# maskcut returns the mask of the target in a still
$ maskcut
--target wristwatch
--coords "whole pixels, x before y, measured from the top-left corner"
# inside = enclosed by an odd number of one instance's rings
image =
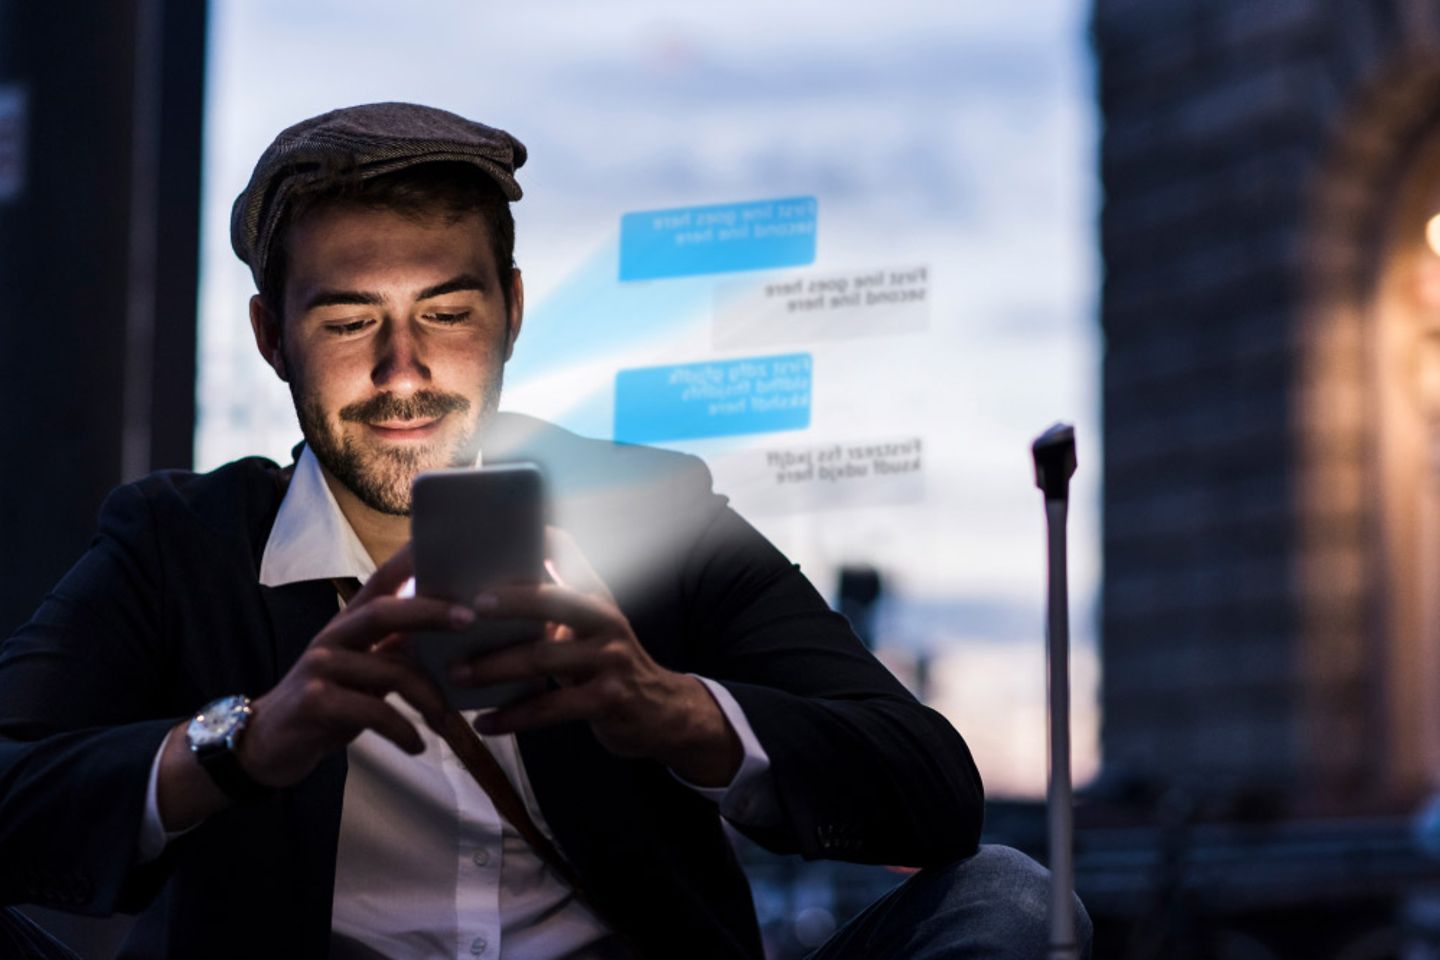
[[[188,746],[202,766],[222,792],[234,801],[242,803],[258,800],[271,793],[272,789],[254,780],[240,765],[236,752],[252,714],[251,701],[245,695],[231,695],[214,700],[202,708],[190,721],[186,730]]]

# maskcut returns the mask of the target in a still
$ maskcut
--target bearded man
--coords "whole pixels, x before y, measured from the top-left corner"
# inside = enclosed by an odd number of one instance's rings
[[[232,243],[258,284],[249,312],[259,353],[291,390],[304,441],[289,467],[250,457],[204,475],[167,471],[115,490],[102,509],[98,539],[0,654],[0,898],[93,913],[140,912],[122,957],[257,956],[582,958],[762,957],[754,906],[720,819],[777,852],[924,868],[836,934],[817,957],[1039,957],[1045,948],[1044,871],[1014,851],[978,845],[983,800],[979,777],[959,734],[888,675],[792,565],[713,493],[704,464],[681,454],[586,440],[534,419],[497,412],[503,372],[522,327],[524,295],[510,211],[526,149],[509,134],[427,106],[378,104],[333,111],[280,133],[233,207]],[[424,469],[521,461],[540,464],[552,495],[554,581],[504,586],[462,605],[408,593],[411,482]],[[456,665],[452,680],[468,685],[540,680],[542,691],[496,711],[456,713],[408,653],[410,633],[466,630],[485,617],[543,622],[543,638]]]

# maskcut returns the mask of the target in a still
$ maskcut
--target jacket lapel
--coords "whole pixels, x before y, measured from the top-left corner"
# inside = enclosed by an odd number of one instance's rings
[[[314,772],[279,797],[284,812],[275,825],[274,840],[286,849],[293,865],[289,878],[272,878],[281,901],[276,910],[291,919],[297,943],[309,945],[299,950],[306,955],[323,955],[329,935],[329,921],[333,906],[334,874],[344,788],[348,765],[343,748],[321,762]],[[338,611],[337,591],[329,580],[298,582],[276,587],[259,586],[270,621],[275,683],[288,671],[315,636]]]
[[[259,586],[270,620],[273,655],[276,682],[288,671],[311,641],[339,610],[335,586],[329,580],[299,581],[277,587]]]

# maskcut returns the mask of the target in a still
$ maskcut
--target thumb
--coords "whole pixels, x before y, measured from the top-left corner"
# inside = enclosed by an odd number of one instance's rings
[[[411,544],[407,543],[399,550],[369,578],[353,600],[352,605],[365,602],[376,597],[394,595],[406,581],[413,577],[413,559]]]

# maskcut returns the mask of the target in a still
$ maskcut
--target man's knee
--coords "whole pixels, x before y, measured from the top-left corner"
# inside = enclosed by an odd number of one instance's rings
[[[928,868],[912,879],[932,887],[930,894],[943,911],[951,913],[971,928],[962,935],[966,938],[977,937],[991,948],[1006,951],[995,956],[1045,957],[1050,943],[1050,872],[1036,861],[1011,847],[985,844],[974,856],[940,867]],[[1076,936],[1082,958],[1090,956],[1091,922],[1081,902],[1075,897]]]

